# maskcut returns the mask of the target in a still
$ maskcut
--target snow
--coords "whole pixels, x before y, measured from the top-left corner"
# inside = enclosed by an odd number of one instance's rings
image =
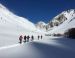
[[[35,40],[34,42],[30,42],[21,44],[16,45],[18,44],[14,45],[8,46],[6,47],[8,48],[0,49],[0,58],[75,58],[75,46],[74,45],[75,43],[73,39],[59,38],[55,38],[51,37],[53,38],[49,37],[45,37],[41,40]]]
[[[3,46],[10,45],[18,42],[18,39],[20,35],[24,35],[22,36],[26,35],[30,35],[30,36],[35,34],[36,37],[38,32],[39,35],[42,34],[42,32],[45,33],[42,31],[38,30],[35,26],[35,24],[31,22],[27,19],[16,15],[9,10],[4,6],[1,4],[0,5],[0,46]],[[8,43],[9,41],[9,44]]]
[[[36,27],[36,28],[43,32],[43,31],[46,32],[46,25],[48,24],[44,23],[46,22],[40,21],[35,25]]]
[[[68,19],[63,22],[63,23],[56,27],[55,26],[52,28],[53,29],[48,32],[52,34],[55,33],[57,34],[58,33],[62,34],[67,31],[67,30],[71,28],[75,28],[75,14],[74,9],[70,9],[72,10],[69,10],[69,12],[65,11],[60,14],[64,14],[64,16]],[[59,16],[59,15],[58,14],[58,16]]]
[[[45,35],[47,32],[41,31],[42,30],[36,28],[35,25],[36,24],[34,24],[25,18],[18,16],[13,13],[1,4],[0,5],[0,58],[75,58],[75,41],[73,39],[61,38],[57,37],[45,36]],[[75,17],[74,19],[75,15],[74,13],[73,15],[74,11],[72,9],[69,14],[66,12],[63,13],[67,15],[64,16],[69,17],[67,18],[69,19],[64,22],[59,26],[58,27],[54,26],[52,31],[49,32],[50,33],[55,33],[59,32],[61,33],[69,28],[75,27],[74,24],[75,26]],[[25,43],[24,42],[21,44],[19,44],[19,40],[18,39],[20,35],[30,35],[28,36],[34,35],[34,42],[33,40],[32,42],[30,37],[30,41]],[[43,35],[43,39],[38,40],[37,36],[39,35]],[[44,22],[43,25],[45,25]],[[74,17],[71,17],[72,16]]]

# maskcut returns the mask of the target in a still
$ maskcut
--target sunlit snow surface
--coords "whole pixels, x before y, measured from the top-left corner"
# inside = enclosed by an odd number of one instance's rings
[[[30,35],[29,36],[33,35],[37,36],[37,32],[39,34],[43,33],[41,31],[36,29],[35,25],[27,19],[16,15],[10,11],[4,6],[1,4],[0,5],[0,46],[12,45],[12,44],[16,43],[17,44],[19,42],[18,39],[20,35],[24,35],[22,36],[26,35]],[[8,45],[8,43],[9,43],[9,44]]]
[[[5,7],[1,4],[0,5],[0,58],[75,58],[75,40],[63,38],[61,38],[47,37],[43,35],[46,33],[45,32],[41,32],[41,31],[36,29],[33,23],[32,23],[26,19],[22,17],[20,17],[16,15],[11,12]],[[31,42],[22,43],[24,44],[19,44],[19,40],[18,39],[20,35],[31,35],[29,36],[34,35],[35,39],[33,42],[29,41]],[[41,35],[41,34],[45,37],[43,37],[42,41],[41,39],[39,40],[37,40],[37,35]],[[72,22],[74,23],[73,20]],[[58,28],[60,29],[59,26]],[[64,27],[64,24],[63,25]]]
[[[75,58],[75,46],[74,45],[75,43],[73,39],[59,38],[48,37],[50,38],[46,37],[45,37],[41,40],[42,39],[38,40],[34,40],[33,42],[29,42],[21,44],[16,44],[2,47],[0,47],[0,58]]]

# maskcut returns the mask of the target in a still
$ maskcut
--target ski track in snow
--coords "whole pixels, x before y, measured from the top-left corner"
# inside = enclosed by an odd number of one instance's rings
[[[2,50],[15,47],[21,45],[19,44],[15,44],[11,45],[0,47],[0,50]]]

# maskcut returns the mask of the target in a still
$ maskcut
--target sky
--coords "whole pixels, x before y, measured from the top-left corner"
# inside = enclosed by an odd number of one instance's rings
[[[63,11],[65,11],[71,9],[75,9],[75,0],[0,0],[0,3],[6,6],[9,10],[18,15],[26,18],[31,21],[31,22],[36,23],[40,21],[45,21],[43,22],[47,23],[54,17],[59,14]]]

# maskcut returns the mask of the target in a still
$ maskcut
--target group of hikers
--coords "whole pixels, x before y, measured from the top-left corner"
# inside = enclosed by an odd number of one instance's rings
[[[25,34],[24,38],[21,34],[19,38],[19,40],[21,44],[24,39],[24,42],[29,42],[29,40],[33,41],[34,40],[34,36],[32,35],[30,38],[29,34],[27,37]],[[41,40],[43,36],[41,35],[40,37],[39,35],[37,36],[38,40],[41,38]]]

